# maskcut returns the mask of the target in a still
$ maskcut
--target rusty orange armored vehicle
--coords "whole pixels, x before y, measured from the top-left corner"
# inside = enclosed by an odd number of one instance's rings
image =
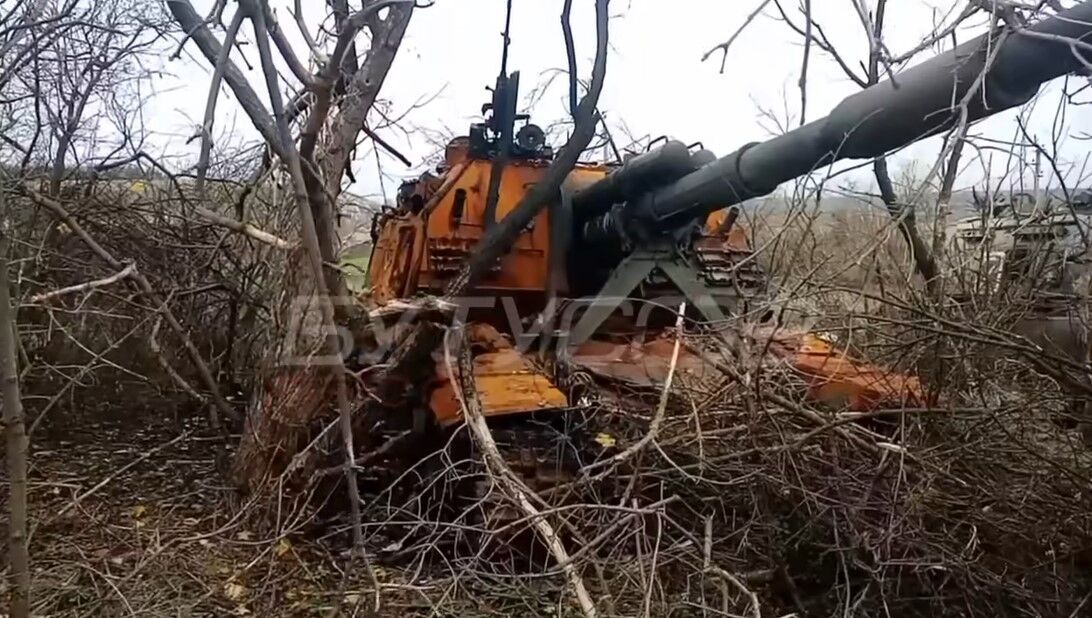
[[[795,368],[806,381],[808,396],[855,409],[921,403],[923,394],[917,380],[849,359],[816,335],[776,329],[777,312],[770,306],[771,284],[756,259],[736,207],[714,208],[701,216],[690,216],[664,237],[640,238],[617,233],[619,206],[640,193],[678,181],[716,161],[711,152],[670,139],[621,163],[580,163],[571,171],[556,204],[538,215],[475,290],[473,298],[459,299],[474,353],[475,384],[487,418],[566,408],[575,404],[540,367],[558,355],[596,377],[656,389],[669,371],[677,312],[681,305],[691,329],[736,339],[742,317],[751,324],[750,335],[761,333],[770,356]],[[542,130],[515,111],[519,74],[499,78],[486,121],[472,126],[469,135],[451,140],[437,169],[401,186],[395,208],[385,211],[376,222],[374,253],[370,265],[370,302],[379,305],[424,294],[441,295],[490,226],[506,216],[545,174],[553,155]],[[462,412],[443,362],[436,362],[435,379],[425,387],[427,406],[441,426],[457,423]],[[699,350],[684,346],[676,365],[681,372],[699,376],[718,373]]]
[[[471,338],[475,382],[487,416],[501,417],[575,406],[543,367],[552,359],[562,359],[601,377],[653,387],[667,372],[672,325],[683,322],[688,332],[705,331],[733,343],[751,335],[765,339],[760,348],[797,371],[810,398],[856,409],[924,403],[919,381],[853,360],[814,334],[782,332],[769,302],[771,285],[756,261],[735,209],[741,202],[773,192],[780,184],[845,159],[871,159],[951,128],[958,118],[972,122],[1028,102],[1043,83],[1088,66],[1078,51],[1058,41],[1081,40],[1092,21],[1092,3],[1087,1],[1034,24],[999,43],[993,34],[983,35],[845,99],[829,115],[764,142],[748,144],[724,157],[671,140],[621,162],[578,164],[551,205],[529,224],[469,299],[458,299]],[[439,294],[464,263],[486,231],[512,211],[531,186],[542,180],[554,156],[542,131],[517,112],[518,73],[508,76],[503,67],[483,122],[449,145],[444,162],[432,173],[403,186],[396,206],[378,219],[371,271],[372,303],[381,304],[421,294]],[[460,413],[441,362],[426,390],[427,407],[441,425],[457,422]],[[711,367],[700,349],[687,349],[677,363],[680,371],[700,373]],[[967,101],[963,110],[951,102]]]
[[[739,218],[741,203],[772,192],[781,184],[844,159],[871,159],[951,128],[957,120],[972,122],[1030,101],[1042,83],[1088,66],[1080,51],[1058,41],[1082,40],[1092,22],[1092,3],[1086,1],[999,41],[990,33],[970,41],[845,99],[827,116],[764,142],[748,144],[723,158],[671,139],[617,163],[577,163],[549,207],[533,218],[468,298],[453,299],[469,345],[471,375],[451,376],[442,350],[415,367],[406,401],[378,400],[384,416],[367,430],[412,417],[412,428],[400,433],[449,436],[432,428],[459,428],[462,411],[455,384],[472,383],[483,412],[511,448],[512,467],[530,478],[557,479],[551,471],[574,467],[549,459],[560,450],[536,439],[537,420],[598,416],[581,378],[619,392],[660,392],[669,377],[723,385],[736,375],[701,340],[678,346],[684,332],[726,342],[715,351],[763,355],[758,360],[776,364],[796,377],[804,397],[836,407],[857,410],[930,404],[916,378],[854,360],[814,333],[785,330],[772,299],[773,285],[762,270]],[[434,171],[402,186],[396,204],[375,220],[370,300],[377,314],[413,298],[442,295],[490,229],[506,218],[534,185],[544,180],[554,158],[543,131],[517,113],[518,73],[508,76],[503,68],[482,122],[448,145],[443,162]],[[382,350],[361,364],[390,360]],[[630,410],[624,405],[601,407],[625,415]],[[608,397],[613,390],[598,388],[591,391]],[[409,457],[422,455],[415,445]]]

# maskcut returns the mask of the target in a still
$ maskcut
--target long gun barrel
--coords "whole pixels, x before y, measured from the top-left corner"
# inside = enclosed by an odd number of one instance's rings
[[[778,185],[840,160],[874,158],[950,128],[959,116],[960,103],[966,98],[969,123],[1030,101],[1043,83],[1092,65],[1092,54],[1084,42],[1092,38],[1092,0],[1088,0],[1001,39],[993,34],[983,35],[898,74],[894,80],[883,81],[845,99],[827,116],[767,141],[749,144],[728,155],[656,188],[626,195],[618,187],[641,187],[639,182],[615,183],[614,192],[593,185],[572,198],[577,218],[587,222],[585,230],[597,229],[601,234],[620,223],[610,213],[597,217],[604,208],[600,200],[590,198],[607,194],[625,201],[621,219],[654,230],[672,229],[674,221],[690,221],[722,208],[771,193]],[[614,173],[625,172],[625,165]]]

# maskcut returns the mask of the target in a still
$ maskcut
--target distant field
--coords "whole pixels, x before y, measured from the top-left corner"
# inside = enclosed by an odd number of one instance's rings
[[[370,255],[343,257],[340,263],[345,270],[346,274],[346,284],[351,292],[357,293],[367,289],[368,285],[367,271],[370,260]]]

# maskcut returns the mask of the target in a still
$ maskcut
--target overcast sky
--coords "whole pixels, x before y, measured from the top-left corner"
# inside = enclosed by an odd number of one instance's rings
[[[719,52],[704,63],[701,55],[730,36],[760,0],[612,0],[607,80],[599,105],[614,126],[624,122],[635,137],[669,135],[687,142],[700,141],[721,156],[749,141],[766,138],[773,126],[760,115],[760,106],[800,121],[799,79],[802,47],[796,34],[774,19],[773,7],[736,40],[721,75]],[[398,180],[424,169],[418,163],[435,151],[422,134],[462,134],[477,115],[499,70],[504,0],[436,0],[431,8],[417,10],[380,97],[393,115],[406,114],[401,124],[410,134],[388,128],[383,134],[416,164],[413,170],[386,156],[379,158],[386,177],[382,182],[374,155],[361,151],[355,169],[358,183],[350,190],[363,195],[391,196]],[[202,117],[210,75],[203,61],[187,55],[164,66],[171,75],[158,79],[150,125],[167,153],[193,155],[198,143],[184,144]],[[524,97],[566,63],[559,18],[562,0],[514,0],[509,70],[521,70]],[[887,45],[895,55],[916,45],[950,9],[952,0],[895,0],[889,5]],[[853,66],[867,57],[868,45],[851,0],[814,0],[817,19]],[[824,54],[815,51],[809,73],[808,120],[818,118],[857,89]],[[574,1],[573,24],[581,76],[588,77],[595,46],[593,0]],[[223,97],[215,131],[239,141],[257,138],[230,95]],[[556,80],[532,111],[535,121],[545,126],[565,116],[566,89],[564,76]],[[1030,121],[1033,132],[1048,138],[1061,90],[1059,82],[1042,93]],[[974,132],[1000,139],[1014,138],[1016,112],[1010,111],[977,125]],[[939,139],[933,138],[897,155],[896,168],[913,159],[931,163],[939,149]],[[1071,106],[1068,117],[1068,134],[1092,133],[1092,106]],[[1088,143],[1070,138],[1063,145],[1062,156],[1079,176]],[[308,22],[314,30],[322,16],[322,1],[305,0]],[[296,35],[288,10],[291,1],[273,2],[285,30]],[[961,41],[982,32],[984,21],[978,20],[958,34]],[[974,162],[961,180],[964,185],[981,177],[982,164]],[[258,70],[248,73],[257,90],[264,90]],[[192,0],[198,11],[204,14],[212,0]]]

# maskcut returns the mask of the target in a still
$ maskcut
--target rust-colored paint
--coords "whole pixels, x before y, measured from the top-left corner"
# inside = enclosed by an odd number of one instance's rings
[[[529,359],[520,354],[499,332],[486,324],[471,324],[467,334],[473,356],[474,382],[483,413],[487,417],[491,417],[563,408],[569,405],[566,396],[554,386],[548,377],[533,366]],[[444,426],[459,422],[462,418],[462,410],[444,362],[440,358],[436,364],[436,383],[430,395],[429,403],[438,423]]]
[[[415,278],[413,271],[414,256],[422,242],[423,221],[417,215],[391,215],[381,227],[369,266],[371,285],[371,299],[379,305],[404,296],[408,282]]]
[[[645,342],[616,343],[594,339],[581,344],[572,354],[573,362],[587,371],[621,381],[637,387],[658,387],[664,383],[668,375],[675,340],[661,337]],[[676,366],[677,374],[690,376],[700,380],[715,379],[723,377],[713,363],[707,362],[698,352],[682,344]]]
[[[484,216],[493,162],[486,160],[469,160],[465,171],[428,212],[425,253],[421,266],[419,285],[423,290],[437,291],[458,270],[485,232]],[[537,216],[523,233],[518,236],[509,252],[500,262],[494,272],[479,285],[479,290],[526,292],[542,292],[546,290],[549,261],[549,212],[545,210]],[[518,205],[532,186],[542,181],[548,167],[548,161],[514,161],[503,169],[497,205],[497,220],[502,219]],[[571,177],[602,176],[606,170],[595,166],[580,166],[571,173]]]
[[[741,251],[751,251],[752,249],[747,231],[737,218],[726,235],[719,231],[729,215],[729,209],[721,209],[710,214],[707,218],[703,231],[704,237],[698,242],[725,242],[729,248]]]
[[[425,216],[463,175],[467,168],[467,163],[458,153],[464,158],[466,153],[457,148],[448,153],[456,162],[443,176],[419,182],[411,194],[421,197],[426,203],[420,212],[401,212],[389,215],[381,224],[369,268],[372,289],[370,299],[380,305],[395,299],[413,295],[416,291],[420,266],[425,247]]]
[[[854,359],[813,333],[777,335],[772,342],[771,349],[780,352],[793,368],[808,377],[808,398],[856,411],[866,411],[884,408],[896,408],[905,406],[920,407],[928,404],[927,399],[919,378],[879,367]]]
[[[883,369],[849,357],[812,333],[780,333],[770,336],[767,350],[770,355],[787,363],[804,377],[808,384],[806,395],[809,400],[855,411],[868,411],[877,409],[924,405],[926,400],[919,378]],[[647,342],[618,344],[597,340],[589,341],[579,347],[572,356],[575,365],[592,373],[639,387],[658,387],[666,380],[674,344],[672,339],[658,338]],[[691,377],[701,382],[722,380],[724,376],[717,368],[715,362],[707,360],[694,350],[684,345],[680,350],[675,375]]]
[[[379,303],[425,291],[434,293],[442,290],[447,280],[458,271],[484,233],[484,211],[492,165],[492,161],[467,158],[465,145],[453,142],[446,153],[448,170],[437,179],[421,183],[411,192],[426,201],[420,213],[406,213],[389,217],[381,227],[372,263],[373,298]],[[545,208],[515,241],[511,250],[499,263],[496,269],[477,286],[478,291],[546,292],[549,258],[549,211]],[[497,219],[501,219],[517,206],[531,186],[543,180],[549,161],[512,161],[503,171],[497,207]],[[605,175],[607,167],[581,163],[570,174],[566,184],[571,187],[584,186]]]

